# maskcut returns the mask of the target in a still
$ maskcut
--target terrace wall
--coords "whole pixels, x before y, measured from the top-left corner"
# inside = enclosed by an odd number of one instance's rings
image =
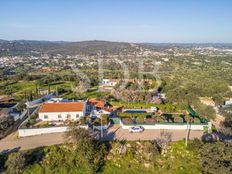
[[[54,127],[38,128],[22,128],[18,129],[19,137],[22,137],[31,136],[45,134],[53,133],[57,133],[66,132],[68,129],[69,128],[65,126],[63,127]],[[81,126],[79,127],[87,129],[89,127],[87,126]]]
[[[189,125],[185,123],[165,123],[149,124],[134,124],[136,125],[132,124],[132,125],[123,124],[121,120],[120,123],[120,124],[123,129],[128,129],[133,126],[141,126],[145,128],[146,129],[151,129],[168,130],[185,130],[189,129],[194,130],[205,130],[207,128],[209,130],[211,130],[211,122],[210,122],[207,124],[198,124],[194,123],[190,125]]]

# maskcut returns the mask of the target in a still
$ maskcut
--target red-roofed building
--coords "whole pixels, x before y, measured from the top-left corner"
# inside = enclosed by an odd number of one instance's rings
[[[39,112],[39,117],[41,120],[48,121],[58,121],[73,120],[77,120],[81,117],[85,116],[85,102],[60,102],[58,103],[45,103],[41,105]]]
[[[90,109],[89,109],[90,111],[95,110],[99,111],[100,110],[104,111],[109,112],[109,113],[113,111],[113,107],[110,103],[100,100],[92,99],[88,99],[87,102],[87,107],[88,105]]]

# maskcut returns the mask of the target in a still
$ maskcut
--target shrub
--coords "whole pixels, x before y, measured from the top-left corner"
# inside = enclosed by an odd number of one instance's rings
[[[85,117],[81,117],[79,121],[80,121],[80,125],[86,125],[86,118]]]
[[[26,161],[25,156],[22,152],[17,152],[19,153],[14,153],[10,154],[7,160],[5,165],[6,165],[7,168],[6,173],[12,174],[13,173],[17,174],[22,173],[23,170],[26,165]]]
[[[4,169],[4,165],[7,159],[7,155],[1,154],[0,155],[0,174]]]
[[[158,146],[156,142],[157,141],[151,142],[152,141],[147,141],[145,142],[144,143],[144,150],[145,158],[148,160],[154,160],[154,158],[160,155]]]
[[[220,173],[226,174],[230,174],[232,170],[232,147],[229,145],[225,144],[221,142],[216,142],[218,143],[205,143],[200,149],[201,161],[202,169],[203,173],[211,174]]]

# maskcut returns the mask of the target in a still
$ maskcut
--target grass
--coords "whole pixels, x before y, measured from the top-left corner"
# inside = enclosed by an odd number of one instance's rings
[[[118,101],[120,102],[116,101],[112,101],[111,104],[116,107],[119,107],[124,106],[125,109],[148,109],[153,106],[155,105],[153,103],[137,102],[128,102]]]
[[[154,106],[158,108],[162,111],[175,112],[180,110],[179,106],[171,104],[157,104],[146,102],[132,102],[116,101],[112,101],[111,104],[116,107],[119,107],[124,106],[125,109],[149,109]]]
[[[50,90],[55,91],[57,90],[55,89],[62,89],[60,88],[67,90],[71,90],[72,86],[74,83],[75,82],[64,81],[53,83],[52,83],[48,85],[36,85],[36,82],[34,81],[18,81],[18,82],[6,84],[7,85],[3,85],[3,82],[2,85],[0,88],[0,92],[1,91],[6,94],[12,94],[17,98],[23,98],[25,93],[25,92],[34,91],[35,93],[36,87],[36,86],[40,89],[49,89],[50,86]]]
[[[178,141],[180,142],[175,142],[171,143],[168,149],[164,155],[157,156],[156,158],[156,162],[152,164],[152,163],[147,167],[145,166],[139,161],[134,157],[133,157],[136,153],[134,155],[130,155],[128,154],[118,158],[116,156],[117,160],[115,161],[107,160],[103,169],[102,174],[128,174],[126,173],[135,174],[151,174],[149,173],[156,174],[165,174],[169,173],[176,174],[196,174],[201,173],[201,168],[198,156],[195,152],[188,150],[185,145],[184,141]]]
[[[154,157],[149,158],[150,150],[145,150],[144,146],[152,148],[146,145],[149,141],[140,141],[132,142],[128,141],[122,142],[112,141],[114,142],[109,142],[111,147],[106,155],[104,164],[97,173],[104,174],[159,174],[197,174],[201,173],[200,158],[198,152],[190,149],[186,148],[184,141],[180,141],[171,143],[168,147],[166,151],[162,155],[158,153],[154,153]],[[62,165],[57,166],[58,171],[62,171],[62,167],[66,167],[66,170],[62,173],[77,173],[77,169],[74,163],[68,161],[73,159],[71,155],[73,150],[73,146],[66,145],[62,145],[58,146],[53,146],[26,151],[24,151],[27,155],[29,157],[36,159],[41,159],[45,160],[40,163],[36,161],[26,167],[23,173],[49,173],[49,169],[45,172],[51,165],[56,165],[56,160],[60,163],[60,158],[64,158],[63,159]],[[126,153],[119,153],[118,149],[123,143],[126,147]],[[6,157],[0,155],[0,170],[6,161]],[[83,162],[79,165],[85,165]],[[70,167],[66,166],[70,164],[72,165]],[[52,170],[56,172],[56,169]]]
[[[82,95],[83,100],[84,99],[91,98],[101,98],[106,96],[110,93],[106,92],[103,92],[98,90],[98,87],[94,87],[90,89],[88,91]]]
[[[109,95],[109,93],[107,92],[103,92],[98,90],[98,87],[93,87],[88,90],[88,91],[81,94],[78,94],[73,92],[69,92],[62,96],[62,97],[67,98],[71,98],[80,99],[84,100],[88,98],[93,98],[102,99]]]
[[[157,171],[152,168],[148,168],[144,167],[139,163],[138,163],[129,157],[125,157],[115,162],[109,161],[107,161],[104,167],[102,172],[99,173],[104,174],[138,174],[154,174],[158,173]]]
[[[196,174],[201,173],[201,170],[199,158],[197,154],[194,153],[196,152],[190,151],[188,150],[185,145],[184,141],[180,141],[178,142],[172,143],[169,147],[166,154],[162,156],[161,157],[158,161],[159,161],[159,167],[158,169],[159,173],[169,173],[171,172],[173,174]]]

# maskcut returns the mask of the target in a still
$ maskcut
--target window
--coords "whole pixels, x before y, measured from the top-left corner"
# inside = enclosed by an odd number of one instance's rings
[[[44,115],[44,119],[48,119],[48,115]]]
[[[71,115],[69,113],[67,116],[68,121],[69,120],[71,119]]]
[[[79,114],[76,114],[76,118],[79,118]]]
[[[59,114],[58,117],[60,119],[63,117]]]

